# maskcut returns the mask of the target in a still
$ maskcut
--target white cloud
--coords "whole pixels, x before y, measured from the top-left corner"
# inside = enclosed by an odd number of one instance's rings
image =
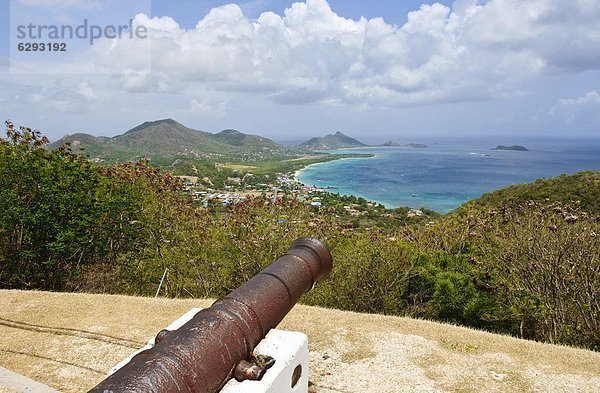
[[[190,112],[195,114],[211,116],[216,117],[221,117],[225,116],[226,112],[226,106],[225,102],[212,102],[208,100],[194,98],[190,103]]]
[[[551,109],[547,114],[562,116],[567,122],[571,122],[582,112],[592,112],[596,113],[596,117],[599,118],[597,114],[600,109],[600,92],[593,90],[588,92],[584,95],[576,98],[564,99],[560,99]]]
[[[154,30],[154,38],[157,38],[161,36],[159,33],[163,33],[168,36],[172,34],[176,36],[182,31],[178,23],[172,18],[167,16],[150,18],[144,14],[137,14],[134,18],[135,22],[135,26],[145,26],[150,29]]]
[[[133,70],[128,70],[119,74],[113,75],[108,82],[108,86],[114,90],[123,90],[130,93],[143,93],[147,92],[154,93],[175,93],[184,88],[180,82],[171,78],[163,73],[157,72],[152,72],[148,69],[139,71]]]
[[[133,40],[114,41],[110,47],[98,45],[93,53],[106,64],[119,65],[128,70],[121,76],[129,81],[121,86],[126,89],[157,90],[161,81],[208,84],[214,90],[229,91],[262,92],[276,101],[288,103],[329,102],[395,106],[497,98],[513,95],[523,80],[548,72],[570,72],[569,70],[600,69],[600,2],[581,0],[571,3],[555,0],[490,0],[483,5],[471,0],[456,1],[452,8],[439,4],[425,5],[409,14],[407,23],[402,26],[387,25],[381,18],[353,20],[338,16],[325,0],[309,0],[291,5],[282,16],[267,11],[254,20],[247,18],[237,4],[230,4],[213,9],[190,30],[183,29],[170,17],[150,18],[143,14],[135,16],[135,24],[148,27],[152,41],[152,69],[140,70],[131,59],[142,58],[149,44]],[[164,75],[159,78],[143,78],[143,73]]]
[[[86,80],[56,80],[41,87],[30,87],[25,91],[13,97],[13,103],[17,105],[24,105],[30,107],[34,107],[52,113],[61,112],[59,113],[80,114],[89,113],[100,102],[106,102],[107,99],[104,93],[99,94],[93,84]]]
[[[182,96],[184,110],[198,114],[224,115],[229,93],[241,100],[252,100],[258,96],[276,103],[291,104],[318,103],[322,105],[391,108],[446,102],[493,100],[525,94],[523,83],[539,76],[575,73],[586,70],[600,70],[600,2],[596,0],[576,0],[569,2],[558,0],[491,0],[484,2],[473,0],[457,0],[451,8],[440,4],[424,5],[409,14],[406,23],[400,26],[387,23],[381,18],[352,20],[337,15],[325,0],[309,0],[292,4],[282,15],[264,11],[256,20],[247,17],[239,5],[231,4],[213,9],[190,29],[184,29],[171,16],[153,17],[140,13],[134,17],[134,26],[142,25],[148,27],[150,39],[99,40],[84,54],[60,66],[61,73],[91,69],[109,70],[112,74],[102,84],[73,86],[70,91],[77,96],[90,100],[131,93],[136,95],[162,93]],[[94,4],[92,0],[65,0],[63,4]],[[52,0],[20,0],[27,3],[50,4]],[[40,66],[33,61],[26,65],[32,68],[49,69],[46,65]],[[54,87],[46,86],[48,94]]]
[[[86,99],[91,100],[95,99],[96,97],[94,90],[90,84],[86,81],[82,81],[80,82],[79,82],[75,90],[75,92]]]

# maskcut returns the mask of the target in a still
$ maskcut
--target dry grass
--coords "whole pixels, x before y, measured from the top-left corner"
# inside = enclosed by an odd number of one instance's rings
[[[218,164],[217,162],[216,166],[219,167],[223,167],[239,171],[249,171],[253,170],[257,168],[256,166],[237,164],[229,163],[222,164]]]
[[[397,392],[453,391],[462,392],[501,391],[600,392],[600,353],[515,339],[459,327],[412,319],[361,314],[298,305],[281,324],[281,328],[301,331],[309,335],[312,392]],[[161,329],[191,308],[209,306],[211,302],[206,300],[169,300],[119,296],[10,291],[0,291],[0,365],[66,392],[84,391],[99,382],[110,368],[140,346]]]
[[[299,161],[310,160],[314,159],[321,158],[324,156],[322,155],[306,155],[308,156],[304,156],[292,159],[284,160],[284,162],[295,162]]]

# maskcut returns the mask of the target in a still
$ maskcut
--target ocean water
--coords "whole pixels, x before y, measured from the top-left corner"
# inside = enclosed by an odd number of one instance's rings
[[[428,141],[418,141],[429,145],[426,149],[395,147],[373,147],[336,150],[340,153],[365,153],[374,154],[375,158],[362,158],[338,160],[327,163],[311,165],[300,172],[299,179],[302,183],[322,188],[329,187],[331,192],[358,196],[384,204],[388,208],[407,206],[418,208],[424,207],[442,213],[447,213],[465,202],[489,192],[515,184],[532,182],[540,178],[546,178],[586,170],[600,170],[600,139],[577,140],[573,139],[555,140],[529,140],[502,142],[497,140],[439,139]],[[510,145],[516,144],[525,146],[531,151],[497,151],[489,150],[499,144]]]

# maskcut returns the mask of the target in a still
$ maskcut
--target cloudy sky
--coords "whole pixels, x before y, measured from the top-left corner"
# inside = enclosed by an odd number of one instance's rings
[[[148,1],[86,0],[0,0],[0,117],[43,130],[54,140],[66,133],[86,132],[98,135],[116,135],[144,121],[171,117],[189,126],[213,132],[230,127],[287,142],[338,131],[373,142],[424,136],[509,136],[600,137],[600,0],[458,0],[454,1],[344,0],[258,0],[230,2],[218,0]],[[65,53],[18,52],[18,43],[49,41],[45,38],[17,39],[18,25],[80,26],[84,20],[102,27],[132,23],[133,27],[146,26],[148,37],[102,38],[90,45],[87,39],[58,39],[68,45]]]

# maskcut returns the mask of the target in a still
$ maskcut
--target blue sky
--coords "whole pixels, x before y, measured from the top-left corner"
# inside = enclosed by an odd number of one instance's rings
[[[378,0],[374,1],[356,0],[333,0],[328,2],[338,14],[348,18],[358,19],[362,16],[367,18],[382,17],[388,22],[398,24],[405,23],[408,12],[418,9],[422,3],[432,4],[436,1],[391,0]],[[152,16],[161,16],[168,15],[174,17],[183,28],[192,28],[200,18],[204,17],[212,8],[231,3],[231,1],[223,0],[212,0],[208,1],[188,0],[171,1],[167,0],[152,0]],[[271,11],[281,14],[294,1],[276,0],[255,0],[251,1],[238,2],[245,14],[252,18],[257,18],[262,12]],[[453,1],[437,1],[442,4],[451,5]]]
[[[504,138],[539,136],[566,137],[600,137],[600,3],[595,0],[490,0],[424,1],[310,0],[306,1],[258,0],[233,2],[217,0],[148,1],[81,0],[0,0],[0,117],[41,129],[54,140],[67,133],[86,132],[98,135],[116,135],[146,120],[171,117],[189,126],[213,132],[228,128],[264,135],[284,142],[339,131],[373,142],[425,136],[480,136]],[[30,23],[78,26],[85,18],[102,27],[130,21],[149,30],[148,39],[101,39],[91,46],[84,40],[65,40],[69,49],[66,53],[26,53],[17,51],[16,25]]]

